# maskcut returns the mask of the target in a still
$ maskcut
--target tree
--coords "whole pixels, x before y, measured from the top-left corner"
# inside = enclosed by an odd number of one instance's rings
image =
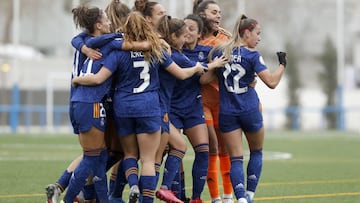
[[[291,43],[287,42],[285,48],[287,55],[288,60],[286,69],[285,74],[288,79],[288,86],[287,92],[289,100],[288,105],[287,103],[288,110],[286,113],[287,120],[286,124],[286,128],[290,129],[294,127],[294,121],[297,119],[296,110],[299,106],[299,90],[302,86],[299,75],[298,61],[298,57],[294,47]]]
[[[327,107],[335,107],[336,101],[336,90],[338,81],[337,80],[337,52],[335,47],[333,43],[328,36],[324,45],[324,52],[318,57],[323,67],[322,71],[319,73],[318,77],[321,84],[322,89],[327,98],[326,103]],[[327,126],[330,129],[335,129],[337,120],[337,112],[331,110],[332,108],[324,108],[326,116]]]
[[[6,45],[6,43],[10,43],[12,39],[11,38],[13,18],[13,10],[12,5],[13,7],[13,1],[3,1],[0,3],[2,8],[3,5],[5,9],[1,9],[5,15],[6,21],[5,19],[6,24],[5,22],[4,35],[3,41]],[[7,11],[9,12],[4,12]]]

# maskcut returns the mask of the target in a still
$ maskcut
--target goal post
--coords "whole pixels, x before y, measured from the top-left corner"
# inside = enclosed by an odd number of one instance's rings
[[[46,87],[46,128],[48,132],[54,132],[54,91],[57,89],[63,88],[64,80],[69,87],[70,85],[70,76],[69,72],[50,72],[47,78]],[[61,80],[61,85],[57,82],[60,82]]]

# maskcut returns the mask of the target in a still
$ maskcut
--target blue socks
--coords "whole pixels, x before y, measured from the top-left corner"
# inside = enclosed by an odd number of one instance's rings
[[[142,196],[142,203],[153,203],[154,201],[155,192],[156,188],[156,176],[141,176],[140,179],[140,185]]]
[[[230,157],[231,164],[230,173],[230,177],[233,188],[236,198],[237,199],[246,197],[245,196],[244,178],[243,163],[243,156],[238,156],[236,157]]]
[[[262,169],[262,149],[258,150],[256,150],[250,151],[250,157],[247,168],[247,191],[250,191],[255,192],[256,189],[258,184]]]
[[[171,189],[172,182],[175,178],[176,175],[179,170],[181,163],[183,156],[184,158],[185,152],[180,150],[175,149],[171,149],[165,163],[164,173],[163,177],[162,186],[166,186],[168,188],[166,189]]]
[[[200,198],[201,194],[203,191],[206,180],[208,169],[209,149],[209,145],[207,144],[200,144],[194,147],[195,153],[195,159],[193,163],[192,174],[193,178],[192,199],[199,198]]]

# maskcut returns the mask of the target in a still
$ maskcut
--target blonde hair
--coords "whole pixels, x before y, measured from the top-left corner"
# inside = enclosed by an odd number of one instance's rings
[[[123,27],[125,23],[127,18],[131,11],[129,7],[127,5],[123,3],[118,0],[114,0],[106,7],[105,11],[111,23],[110,30],[112,32],[121,32],[123,31]]]
[[[158,62],[162,62],[164,57],[163,54],[163,50],[161,42],[158,36],[158,35],[146,21],[140,12],[131,12],[124,26],[124,40],[129,41],[149,41],[151,44],[151,49],[148,51],[144,51],[144,55],[146,60],[150,61],[152,63]]]
[[[249,18],[244,15],[241,15],[237,20],[233,30],[232,36],[229,41],[224,43],[213,49],[209,55],[209,57],[211,57],[214,51],[221,51],[225,57],[230,59],[233,50],[239,43],[243,43],[243,37],[245,30],[247,30],[252,31],[256,26],[258,24],[256,20],[252,19]]]

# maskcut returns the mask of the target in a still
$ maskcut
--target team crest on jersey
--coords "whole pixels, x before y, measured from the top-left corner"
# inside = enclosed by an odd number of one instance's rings
[[[262,56],[259,56],[259,60],[262,65],[266,65],[265,64],[264,60]]]
[[[168,115],[168,113],[165,113],[163,117],[163,121],[166,122],[170,121],[169,120]]]
[[[198,57],[199,61],[205,60],[204,59],[204,54],[201,50],[201,53],[200,51]]]

